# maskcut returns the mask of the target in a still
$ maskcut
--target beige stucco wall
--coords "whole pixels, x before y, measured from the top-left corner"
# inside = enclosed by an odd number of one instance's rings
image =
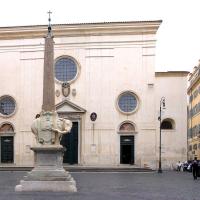
[[[118,126],[124,121],[128,120],[136,124],[138,131],[135,137],[135,161],[137,165],[142,166],[145,160],[149,160],[149,155],[146,155],[141,144],[144,143],[147,152],[151,152],[151,148],[155,146],[155,139],[145,145],[143,133],[150,132],[155,138],[155,125],[154,106],[148,108],[148,115],[146,111],[148,104],[146,99],[154,105],[155,97],[153,93],[154,89],[148,89],[148,83],[154,83],[154,60],[155,40],[154,35],[142,36],[134,35],[136,36],[88,37],[77,37],[74,45],[74,38],[62,38],[63,46],[56,45],[55,52],[55,57],[66,55],[73,57],[79,63],[80,73],[76,81],[71,83],[71,88],[76,90],[76,96],[70,95],[68,99],[74,103],[86,109],[85,120],[83,121],[85,129],[81,130],[82,138],[82,143],[81,158],[82,164],[93,165],[118,165],[120,161],[120,136],[118,133]],[[139,107],[138,111],[130,115],[125,115],[118,111],[116,104],[117,99],[120,93],[128,90],[133,91],[139,97]],[[98,116],[95,126],[94,141],[96,149],[93,149],[92,123],[89,117],[91,112],[96,112]],[[60,43],[61,39],[55,37],[55,45]],[[57,100],[57,102],[62,101],[62,95]],[[58,83],[55,88],[59,89],[60,85]],[[155,155],[151,157],[155,159]],[[155,154],[155,149],[153,152]]]
[[[60,91],[60,96],[56,97],[56,105],[66,99],[86,110],[79,121],[79,164],[86,165],[120,165],[120,135],[118,132],[119,125],[125,121],[129,121],[135,124],[136,132],[134,133],[135,139],[135,164],[140,167],[148,166],[152,168],[157,168],[158,152],[158,132],[159,128],[157,118],[160,97],[165,95],[167,105],[166,116],[172,117],[176,122],[176,129],[163,135],[164,144],[168,153],[164,154],[167,161],[163,163],[166,167],[177,160],[185,160],[186,136],[186,103],[183,99],[186,99],[186,77],[180,78],[155,77],[154,60],[155,62],[155,46],[156,44],[155,33],[147,34],[125,34],[121,33],[116,35],[81,35],[70,37],[63,36],[54,38],[55,44],[55,60],[61,56],[69,56],[75,59],[79,66],[79,73],[77,78],[70,85],[71,91],[76,89],[76,95],[70,94],[67,98],[62,95],[60,82],[55,81],[56,90]],[[0,69],[4,72],[0,74],[1,85],[0,90],[0,96],[8,94],[16,100],[17,106],[16,114],[11,117],[7,118],[0,117],[0,124],[6,121],[12,123],[15,129],[14,146],[14,163],[17,165],[33,165],[33,153],[28,148],[36,143],[30,129],[31,124],[36,114],[40,112],[42,104],[43,64],[44,38],[34,38],[32,39],[22,39],[0,40]],[[139,100],[139,105],[136,112],[129,115],[121,113],[117,108],[116,104],[118,96],[125,91],[131,91],[135,93]],[[94,134],[92,130],[93,125],[89,117],[92,112],[96,112],[98,116],[94,126]],[[166,90],[166,85],[171,84],[171,78],[177,83],[175,87],[177,92],[172,92],[175,90]],[[180,101],[173,101],[175,97]]]
[[[1,83],[0,94],[1,96],[6,95],[10,95],[15,99],[17,108],[15,114],[8,118],[0,117],[0,123],[7,121],[13,124],[15,130],[14,145],[14,163],[18,165],[26,165],[33,164],[33,154],[29,149],[34,143],[34,139],[33,135],[30,130],[30,126],[31,122],[35,116],[35,114],[39,112],[41,108],[42,96],[42,91],[43,63],[43,52],[36,50],[35,52],[35,45],[38,45],[43,39],[38,40],[10,40],[1,41],[0,62],[1,71],[0,76]],[[41,50],[41,45],[39,45],[39,46]]]
[[[165,97],[166,109],[162,110],[162,120],[168,118],[172,119],[175,122],[173,130],[162,130],[162,138],[161,142],[162,150],[162,159],[164,167],[173,167],[179,161],[187,161],[187,98],[186,94],[187,90],[187,75],[179,73],[179,74],[175,73],[170,75],[164,75],[156,77],[156,94],[157,98],[156,105],[156,112],[159,117],[160,98]],[[157,137],[157,145],[159,140],[159,121],[157,121],[157,131],[156,133]]]

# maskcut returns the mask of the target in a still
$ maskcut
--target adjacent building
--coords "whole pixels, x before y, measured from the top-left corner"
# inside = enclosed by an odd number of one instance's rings
[[[134,21],[128,22],[92,23],[78,24],[61,24],[52,26],[55,44],[54,54],[55,60],[55,91],[57,112],[60,116],[72,120],[73,126],[71,132],[63,137],[60,143],[66,147],[63,163],[76,164],[87,166],[117,166],[126,164],[141,167],[149,167],[154,169],[158,168],[160,129],[159,118],[160,103],[161,97],[165,98],[166,108],[161,111],[162,119],[161,123],[162,133],[162,162],[163,168],[172,168],[178,160],[185,161],[187,157],[187,72],[155,72],[155,61],[156,33],[162,21]],[[47,26],[20,26],[18,27],[0,27],[0,78],[1,82],[0,89],[0,164],[10,164],[20,166],[32,166],[34,157],[30,147],[35,145],[35,139],[30,129],[33,120],[40,111],[42,104],[43,80],[44,38]]]
[[[195,67],[194,68],[192,73],[190,73],[189,80],[189,86],[187,92],[189,97],[188,112],[188,159],[191,160],[193,160],[196,156],[199,160],[200,158],[200,112],[200,65],[199,65]]]

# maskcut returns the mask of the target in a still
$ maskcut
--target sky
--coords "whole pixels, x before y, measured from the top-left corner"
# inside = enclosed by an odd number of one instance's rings
[[[200,57],[200,0],[72,0],[70,1],[64,0],[1,0],[0,13],[0,27],[32,25],[48,24],[48,16],[47,11],[52,10],[52,24],[92,22],[104,22],[127,21],[159,20],[163,20],[163,21],[157,33],[156,61],[155,62],[156,71],[192,71],[193,67],[198,65]]]

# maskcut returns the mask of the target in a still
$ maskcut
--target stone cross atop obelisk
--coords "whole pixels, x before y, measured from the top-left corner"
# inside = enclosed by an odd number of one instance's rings
[[[48,33],[46,37],[45,38],[45,44],[44,61],[44,65],[43,84],[43,99],[42,110],[45,111],[55,111],[55,92],[54,73],[54,44],[51,26],[51,19],[50,15],[51,13],[50,11],[48,12],[49,16],[49,20],[48,18],[49,23],[48,28]]]

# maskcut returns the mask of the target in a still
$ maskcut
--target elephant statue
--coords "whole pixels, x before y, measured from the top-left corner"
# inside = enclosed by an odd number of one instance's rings
[[[60,141],[62,137],[62,135],[67,133],[70,132],[70,131],[72,127],[72,123],[70,120],[62,118],[59,118],[56,112],[48,112],[42,111],[40,115],[37,115],[31,127],[31,129],[36,138],[36,142],[39,144],[44,145],[60,145]]]

